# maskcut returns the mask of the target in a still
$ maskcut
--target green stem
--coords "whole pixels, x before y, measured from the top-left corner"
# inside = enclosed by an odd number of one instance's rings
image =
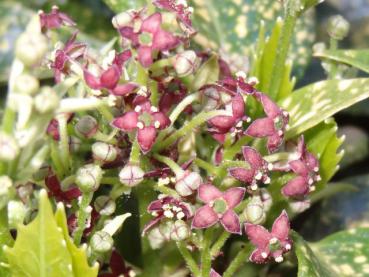
[[[154,190],[155,190],[163,194],[177,198],[181,198],[180,197],[176,191],[163,185],[162,186],[156,185],[155,187],[154,185]]]
[[[59,179],[65,176],[65,170],[63,164],[61,160],[60,153],[55,141],[54,142],[51,138],[49,143],[51,150],[51,160],[57,175]]]
[[[226,231],[222,231],[224,232],[219,236],[217,240],[213,245],[211,248],[210,253],[210,254],[212,257],[216,257],[219,253],[221,249],[224,245],[227,240],[230,236],[230,233]]]
[[[69,148],[69,140],[67,126],[67,120],[66,115],[62,114],[58,116],[57,117],[59,128],[60,139],[59,141],[60,153],[61,161],[63,165],[63,166],[67,171],[68,173],[71,168],[71,163],[70,165],[71,160]]]
[[[184,175],[184,170],[175,162],[171,159],[167,157],[159,155],[160,154],[155,154],[153,155],[155,159],[165,164],[174,172],[176,176],[180,177]]]
[[[188,249],[187,250],[186,246],[184,242],[177,242],[177,246],[179,251],[184,259],[191,272],[194,276],[195,277],[199,277],[200,275],[200,271],[196,263]]]
[[[97,108],[98,110],[105,119],[109,122],[113,121],[114,117],[114,116],[110,111],[106,105],[102,105]]]
[[[105,134],[99,131],[98,131],[94,134],[93,138],[99,141],[106,142],[104,143],[116,144],[117,140],[113,137],[118,133],[119,130],[118,129],[114,129],[111,133],[112,134]]]
[[[234,274],[242,265],[244,263],[247,261],[247,257],[249,256],[250,252],[250,247],[246,247],[248,246],[246,244],[245,246],[241,251],[240,250],[236,256],[232,261],[225,272],[224,271],[223,277],[230,277],[234,276]]]
[[[93,196],[93,192],[89,192],[91,193],[83,193],[81,202],[79,206],[77,223],[77,227],[75,232],[74,235],[74,241],[75,245],[79,246],[82,238],[83,232],[86,226],[86,222],[88,218],[90,215],[90,211],[88,211],[88,208]]]
[[[278,42],[278,49],[271,76],[271,81],[270,85],[269,94],[273,99],[277,99],[280,88],[285,72],[285,65],[288,54],[289,49],[292,39],[294,30],[298,16],[296,12],[292,12],[289,7],[287,9],[284,21],[281,32],[281,35]],[[294,2],[293,0],[289,2]]]
[[[210,250],[211,242],[213,234],[213,228],[210,228],[205,231],[202,248],[201,251],[201,277],[207,277],[210,275],[211,265],[212,256],[210,254]]]
[[[235,143],[229,148],[224,150],[224,155],[223,155],[225,160],[232,160],[235,155],[239,152],[241,151],[242,146],[244,146],[248,144],[252,139],[251,137],[245,136],[243,137],[242,137]]]
[[[201,168],[205,169],[207,172],[213,175],[217,176],[219,172],[219,168],[218,168],[212,164],[209,163],[199,158],[196,158],[194,161],[195,164]]]
[[[175,121],[176,121],[178,117],[183,111],[186,107],[194,102],[199,100],[199,93],[194,93],[190,95],[189,95],[180,102],[171,113],[170,116],[171,124],[173,125]]]
[[[279,153],[277,153],[266,156],[264,156],[264,159],[268,162],[275,162],[283,160],[289,160],[293,158],[293,153],[283,152]]]
[[[132,144],[130,156],[129,162],[132,164],[140,165],[140,148],[137,139],[135,139]]]

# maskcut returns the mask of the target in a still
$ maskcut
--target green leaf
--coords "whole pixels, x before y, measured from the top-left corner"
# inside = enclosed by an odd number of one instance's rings
[[[286,134],[287,138],[293,137],[313,127],[338,112],[356,103],[369,97],[369,78],[356,78],[358,79],[342,80],[333,80],[323,81],[310,85],[304,87],[296,91],[288,97],[280,101],[280,105],[290,113],[290,127]]]
[[[344,63],[351,66],[359,69],[367,73],[369,73],[369,49],[361,49],[359,50],[326,50],[322,52],[318,52],[314,53],[314,56],[320,58],[329,59],[340,63]]]
[[[8,209],[4,208],[0,210],[0,245],[2,246],[6,245],[8,246],[12,246],[13,244],[13,239],[9,231],[8,224],[7,210]],[[4,267],[0,264],[0,276],[5,277],[10,276],[10,272],[9,272],[8,268]],[[0,263],[8,264],[7,263],[4,253],[3,248],[3,247],[0,247]]]
[[[17,230],[17,238],[13,248],[6,247],[5,251],[12,275],[17,277],[24,276],[53,277],[70,277],[72,273],[72,259],[62,233],[58,228],[45,190],[42,190],[39,195],[39,208],[37,216],[31,223],[26,226],[20,225]]]
[[[369,250],[367,246],[369,243],[369,228],[357,228],[339,232],[331,235],[316,243],[306,243],[300,236],[295,233],[292,235],[295,243],[295,249],[298,260],[299,267],[298,274],[299,277],[312,276],[323,277],[338,276],[369,276]]]
[[[104,3],[112,10],[117,13],[118,13],[131,9],[137,9],[141,8],[145,6],[146,2],[145,0],[103,0]]]
[[[74,277],[96,277],[98,273],[98,265],[97,263],[92,267],[89,266],[86,253],[86,249],[82,248],[78,248],[73,242],[69,235],[68,231],[67,220],[65,212],[64,205],[60,203],[58,204],[55,216],[56,223],[62,230],[63,235],[66,242],[67,247],[72,259],[72,265]]]
[[[201,66],[196,73],[196,74],[193,81],[192,86],[193,91],[196,91],[204,85],[206,84],[210,84],[215,82],[218,81],[219,77],[219,71],[218,56],[214,54],[203,64]]]

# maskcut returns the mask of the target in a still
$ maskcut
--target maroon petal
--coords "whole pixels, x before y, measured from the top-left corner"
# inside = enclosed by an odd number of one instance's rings
[[[192,228],[200,229],[201,228],[207,228],[215,224],[219,220],[218,215],[214,212],[212,208],[207,205],[204,206],[196,210],[192,223]]]
[[[125,84],[119,84],[111,90],[112,94],[119,96],[124,96],[129,94],[135,91],[138,87],[138,85],[133,83],[127,83]]]
[[[120,73],[118,68],[116,65],[112,65],[112,66],[102,73],[100,78],[100,82],[103,87],[109,89],[113,89],[117,84],[120,78]]]
[[[235,207],[243,200],[245,193],[246,189],[241,187],[235,187],[229,189],[223,194],[223,198],[227,203],[228,207],[231,209]]]
[[[149,67],[153,62],[152,51],[151,47],[147,46],[140,46],[138,49],[138,59],[142,66],[147,67]]]
[[[287,239],[289,234],[290,226],[288,215],[286,211],[284,210],[283,210],[279,217],[275,220],[271,231],[272,235],[279,239],[279,240],[283,241]]]
[[[137,137],[138,143],[140,146],[141,150],[145,153],[149,151],[154,143],[156,138],[157,133],[155,127],[149,126],[147,127],[142,128],[144,129],[138,129]]]
[[[161,112],[156,112],[152,114],[153,120],[155,125],[155,121],[158,121],[160,123],[159,128],[160,130],[163,129],[167,128],[171,123],[171,122],[168,116]]]
[[[262,249],[256,248],[252,253],[249,259],[251,262],[259,264],[266,263],[268,259],[270,252],[268,249]],[[267,254],[268,255],[265,259],[262,255],[263,252]]]
[[[305,163],[300,160],[294,160],[296,161],[291,161],[289,164],[290,168],[294,171],[293,172],[299,175],[307,176],[309,172],[308,168],[306,167]]]
[[[243,98],[240,94],[237,94],[237,95],[233,97],[232,102],[232,107],[233,117],[237,119],[241,118],[244,116],[245,110],[245,106]]]
[[[243,148],[242,146],[242,150],[245,161],[249,162],[252,169],[253,168],[257,169],[262,168],[265,162],[263,158],[258,151],[253,148],[248,146],[244,146]]]
[[[267,96],[265,94],[259,93],[258,95],[261,102],[263,106],[263,108],[267,116],[271,118],[274,118],[280,115],[281,114],[281,110],[279,106],[275,103]]]
[[[126,50],[122,52],[118,54],[117,53],[114,59],[113,64],[117,65],[119,70],[121,71],[121,69],[124,63],[132,57],[132,54],[130,50]]]
[[[221,144],[223,144],[224,143],[226,138],[226,134],[222,134],[214,133],[212,134],[211,134],[213,138]]]
[[[77,198],[82,195],[81,191],[76,187],[74,188],[72,188],[68,190],[63,193],[63,197],[68,201],[70,201]]]
[[[156,201],[152,201],[147,208],[147,211],[150,213],[154,211],[161,210],[163,205],[162,200],[154,200]]]
[[[282,143],[283,141],[283,136],[278,135],[277,131],[276,133],[275,133],[271,136],[268,137],[267,147],[269,152],[271,153],[277,150]]]
[[[155,13],[150,16],[146,18],[143,22],[141,26],[141,32],[147,32],[153,34],[155,34],[160,28],[162,20],[161,14],[159,13]]]
[[[229,233],[241,234],[241,228],[239,219],[237,215],[233,210],[229,209],[230,210],[226,211],[220,220],[221,224],[222,224],[226,231],[231,232]]]
[[[259,248],[265,249],[269,244],[269,242],[272,237],[268,230],[267,230],[263,227],[264,226],[247,223],[245,225],[245,231],[248,237],[252,244]]]
[[[262,119],[257,119],[253,122],[250,125],[247,129],[245,133],[245,134],[250,136],[259,138],[273,135],[276,132],[273,120],[269,118],[260,118]]]
[[[232,128],[235,123],[235,118],[231,116],[217,116],[209,120],[209,123],[218,129],[223,132],[227,132],[228,131]]]
[[[92,74],[86,70],[84,70],[84,78],[88,86],[92,89],[97,90],[101,88],[101,86],[100,79]]]
[[[208,203],[222,196],[224,194],[220,191],[214,186],[210,184],[203,184],[199,186],[198,191],[198,198],[204,202],[204,203]]]
[[[315,170],[319,168],[319,162],[317,158],[312,154],[308,152],[306,152],[305,157],[306,162],[308,167],[311,171],[317,171]]]
[[[117,275],[121,274],[126,271],[126,267],[124,261],[117,251],[113,250],[111,256],[109,264],[111,269],[113,273]]]
[[[138,113],[137,113],[133,111],[129,111],[122,116],[114,119],[112,123],[113,126],[125,131],[131,131],[137,128],[138,118],[139,117]]]
[[[210,274],[209,277],[223,277],[213,269],[211,268]]]
[[[174,48],[178,45],[179,41],[176,37],[169,32],[164,31],[162,30],[158,30],[155,35],[153,41],[152,45],[153,49],[155,49],[161,51],[169,50]]]
[[[305,195],[309,192],[309,186],[306,177],[299,176],[289,181],[282,189],[282,194],[288,197],[304,196]]]
[[[251,169],[239,168],[230,168],[229,170],[229,174],[233,177],[245,183],[250,184],[253,182],[255,174],[255,170]]]
[[[162,215],[157,217],[156,217],[147,223],[144,227],[142,233],[142,235],[145,235],[147,231],[151,229],[154,226],[160,222],[160,221],[164,216]]]

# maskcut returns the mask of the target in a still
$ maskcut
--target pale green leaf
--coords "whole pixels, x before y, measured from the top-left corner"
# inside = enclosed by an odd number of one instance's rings
[[[318,52],[314,53],[314,56],[321,58],[329,59],[340,63],[344,63],[351,66],[359,69],[367,73],[369,73],[369,49],[360,49],[358,50],[326,50],[322,52]]]
[[[280,105],[290,113],[290,127],[286,134],[287,138],[293,137],[313,127],[338,112],[356,103],[369,97],[369,78],[356,78],[358,79],[340,80],[333,80],[323,81],[310,85],[304,87],[296,91],[288,97],[280,101]]]
[[[82,248],[78,248],[73,242],[69,235],[68,231],[67,220],[65,212],[64,205],[62,204],[58,204],[57,209],[55,215],[55,219],[58,227],[62,229],[63,235],[69,252],[71,256],[72,261],[72,265],[74,277],[96,277],[98,273],[98,264],[96,263],[93,267],[89,266],[87,258],[86,249]]]
[[[17,277],[29,276],[46,277],[70,277],[72,274],[72,260],[67,248],[66,242],[61,231],[58,228],[45,190],[42,190],[39,195],[39,208],[37,216],[31,223],[25,226],[19,226],[16,240],[13,248],[6,247],[5,252],[9,263],[12,276]]]
[[[9,231],[8,224],[7,210],[8,209],[4,208],[0,210],[0,245],[3,246],[3,245],[12,246],[13,244],[13,239]],[[10,275],[9,269],[1,265],[1,263],[7,264],[7,262],[4,254],[3,247],[0,247],[0,276],[5,277],[11,276]]]
[[[192,86],[193,91],[196,91],[204,85],[206,84],[210,84],[215,82],[218,81],[219,77],[219,71],[218,56],[214,54],[203,64],[201,66],[196,73],[196,74],[193,81]]]

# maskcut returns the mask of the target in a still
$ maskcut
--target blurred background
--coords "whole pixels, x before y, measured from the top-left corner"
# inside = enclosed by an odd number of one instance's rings
[[[294,228],[300,231],[307,240],[317,240],[335,231],[354,226],[362,225],[369,225],[369,101],[364,101],[340,113],[336,117],[339,127],[339,134],[347,136],[343,147],[346,153],[341,163],[340,169],[334,178],[333,182],[348,183],[357,187],[356,191],[339,193],[315,205],[310,209],[299,216],[294,223]],[[267,29],[275,22],[277,16],[281,14],[280,3],[274,0],[216,0],[210,1],[217,7],[211,7],[203,0],[195,0],[191,3],[195,6],[195,25],[200,31],[200,35],[196,39],[197,45],[204,47],[213,47],[219,45],[221,53],[230,61],[234,63],[234,68],[247,70],[248,66],[247,57],[250,52],[249,46],[257,40],[258,28],[261,19],[265,20]],[[116,34],[111,25],[111,19],[114,13],[109,6],[110,0],[57,0],[53,1],[41,0],[0,0],[0,104],[3,105],[6,94],[6,83],[10,65],[12,60],[15,40],[24,29],[30,17],[36,12],[41,9],[49,11],[52,5],[58,5],[62,11],[67,13],[76,21],[81,32],[89,43],[98,46],[108,41]],[[313,44],[317,42],[327,42],[326,24],[329,16],[340,14],[350,22],[351,28],[349,36],[339,44],[341,48],[368,48],[369,42],[369,0],[327,0],[316,8],[315,12],[307,14],[299,24],[296,35],[292,57],[295,62],[294,67],[294,74],[298,77],[297,87],[326,78],[320,60],[310,58]],[[122,0],[122,9],[140,6],[146,0]],[[224,33],[220,27],[228,31]],[[243,59],[239,59],[239,55],[243,55]],[[232,42],[222,44],[222,41]],[[207,20],[207,24],[202,23]]]

